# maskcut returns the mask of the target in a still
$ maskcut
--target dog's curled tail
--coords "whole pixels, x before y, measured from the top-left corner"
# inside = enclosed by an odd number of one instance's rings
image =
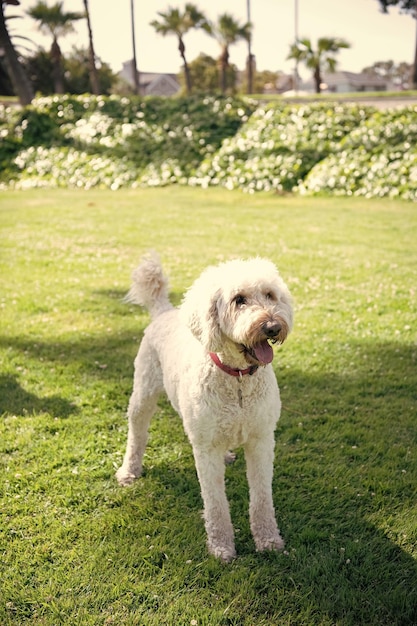
[[[132,285],[125,299],[126,302],[137,304],[143,306],[148,309],[153,319],[162,313],[172,308],[172,305],[169,300],[169,295],[168,291],[169,287],[168,280],[164,274],[158,254],[154,251],[150,251],[142,260],[138,267],[133,271],[132,278]]]

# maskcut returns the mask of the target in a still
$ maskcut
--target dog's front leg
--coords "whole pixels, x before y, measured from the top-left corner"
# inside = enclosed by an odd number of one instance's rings
[[[234,534],[230,514],[229,506],[226,496],[224,475],[225,477],[224,451],[194,448],[194,455],[204,506],[204,518],[209,552],[225,562],[230,562],[236,555],[234,543]]]
[[[276,522],[272,496],[272,486],[274,451],[273,432],[270,437],[252,440],[245,445],[245,454],[250,496],[250,509],[249,507],[251,529],[257,551],[272,550],[280,550],[284,548],[284,542],[280,535]]]

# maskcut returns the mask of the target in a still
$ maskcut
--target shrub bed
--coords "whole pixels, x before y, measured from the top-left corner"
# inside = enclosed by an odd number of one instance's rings
[[[314,104],[291,106],[281,106],[273,103],[265,107],[259,107],[249,120],[232,138],[226,139],[217,154],[204,160],[191,183],[204,185],[219,184],[231,189],[237,187],[249,192],[263,190],[291,191],[301,182],[313,166],[335,150],[343,137],[350,132],[370,114],[371,109],[356,105],[344,104],[340,105]]]
[[[277,102],[263,106],[249,99],[202,96],[175,99],[78,96],[55,97],[36,99],[32,105],[23,109],[0,107],[0,188],[55,187],[104,187],[112,189],[139,186],[159,186],[177,183],[204,187],[216,185],[252,192],[258,191],[297,192],[304,194],[330,193],[339,195],[386,196],[417,200],[417,106],[381,111],[358,104],[322,103],[288,105]]]
[[[0,132],[6,144],[0,148],[1,179],[6,185],[18,188],[32,186],[75,186],[82,187],[101,186],[116,189],[121,186],[147,183],[147,177],[152,184],[173,182],[172,175],[166,176],[167,168],[175,172],[177,178],[185,181],[206,155],[216,151],[224,138],[233,135],[255,109],[256,104],[246,99],[216,97],[168,99],[164,98],[134,98],[79,96],[54,97],[36,99],[33,104],[19,112],[3,107],[0,114]],[[155,172],[161,170],[162,174],[157,182]]]
[[[341,195],[353,195],[369,197],[400,197],[404,199],[417,200],[417,106],[400,109],[376,111],[341,141],[332,154],[312,168],[299,190],[304,193],[326,192]]]

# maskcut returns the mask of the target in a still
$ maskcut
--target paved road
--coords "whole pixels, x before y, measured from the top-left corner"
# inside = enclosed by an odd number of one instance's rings
[[[394,108],[398,108],[410,106],[417,106],[417,96],[401,96],[389,98],[381,97],[376,97],[356,96],[352,94],[346,94],[346,98],[341,96],[337,99],[332,97],[328,101],[332,103],[339,102],[349,102],[372,106],[381,109]],[[326,97],[323,95],[316,100],[310,97],[293,97],[286,99],[286,102],[298,103],[315,102],[326,102]]]
[[[399,98],[372,98],[368,99],[366,98],[354,100],[363,104],[373,106],[380,109],[394,108],[398,108],[417,105],[417,98],[413,97],[406,97],[402,98],[398,97]]]

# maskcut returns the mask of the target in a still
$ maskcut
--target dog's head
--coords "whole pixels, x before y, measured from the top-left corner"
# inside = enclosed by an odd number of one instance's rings
[[[290,293],[273,263],[265,259],[256,258],[247,260],[236,260],[206,269],[186,293],[181,309],[183,318],[196,338],[203,344],[207,351],[217,352],[221,350],[225,343],[234,344],[237,350],[244,355],[247,362],[256,365],[265,365],[271,362],[273,357],[271,343],[283,343],[292,327],[293,313]]]

